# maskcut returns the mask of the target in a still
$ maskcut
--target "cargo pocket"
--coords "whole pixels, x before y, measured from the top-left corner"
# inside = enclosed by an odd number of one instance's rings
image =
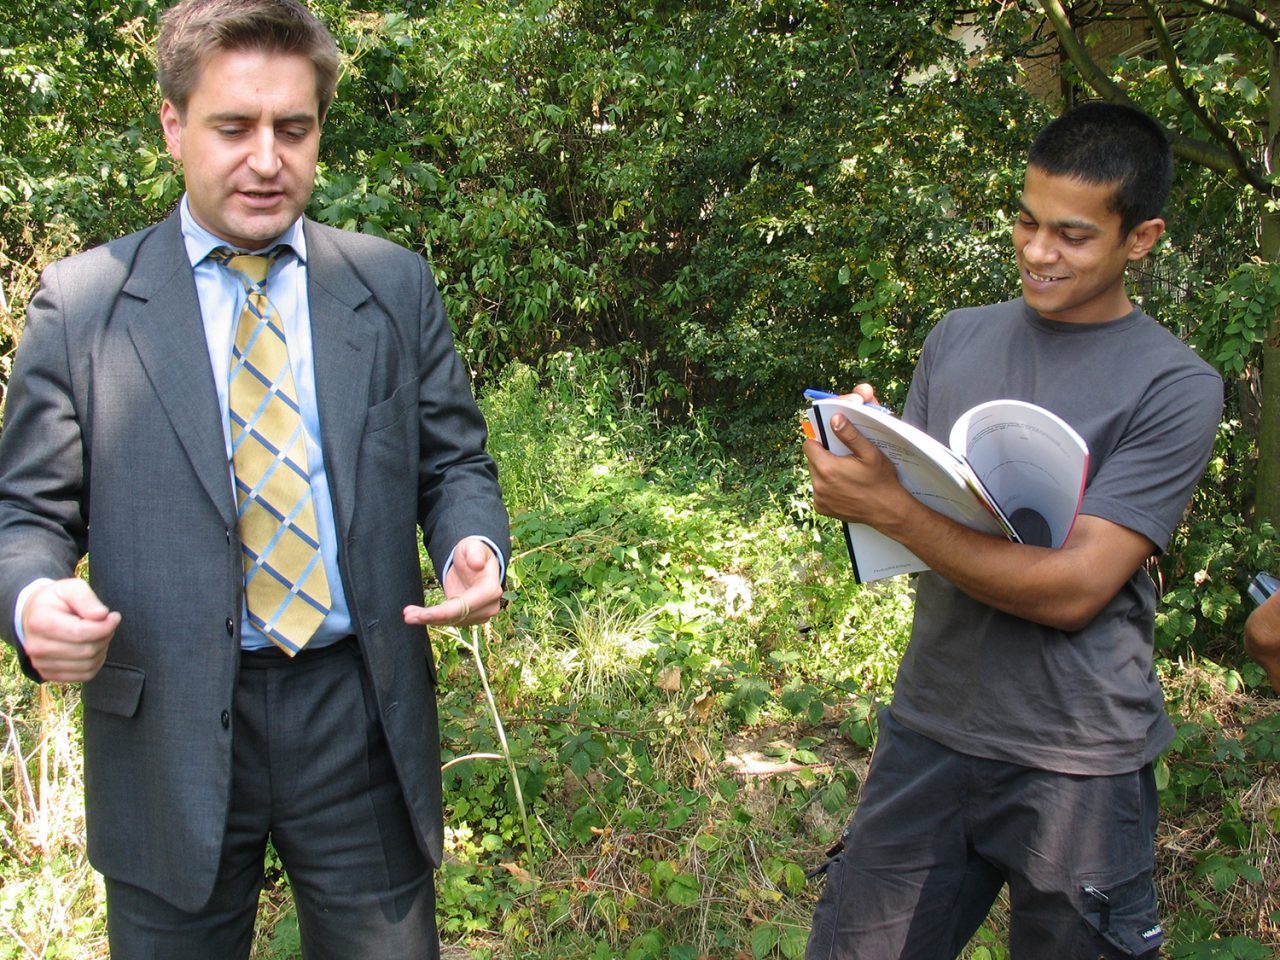
[[[1084,920],[1092,930],[1123,957],[1141,957],[1156,950],[1163,941],[1164,935],[1158,917],[1154,885],[1150,874],[1143,874],[1129,880],[1108,886],[1086,882],[1080,888]]]
[[[826,860],[818,866],[805,874],[806,879],[813,880],[826,875],[834,863],[838,860],[839,856],[845,848],[845,840],[843,836],[826,852]]]

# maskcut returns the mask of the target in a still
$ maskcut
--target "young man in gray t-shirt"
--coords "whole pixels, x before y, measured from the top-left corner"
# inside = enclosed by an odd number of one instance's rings
[[[808,958],[940,958],[959,954],[1007,882],[1012,910],[1009,946],[1014,958],[1154,957],[1162,940],[1152,880],[1156,815],[1152,762],[1173,736],[1151,662],[1155,591],[1144,563],[1167,545],[1211,450],[1222,405],[1222,379],[1182,343],[1130,302],[1125,287],[1126,266],[1147,256],[1162,234],[1173,159],[1163,130],[1138,110],[1095,102],[1072,110],[1043,129],[1032,146],[1013,238],[1024,296],[1008,303],[952,312],[928,335],[903,416],[943,442],[960,413],[985,399],[1012,398],[1038,403],[1070,422],[1089,444],[1090,460],[1081,514],[1061,549],[1009,542],[957,525],[916,500],[898,484],[893,465],[847,423],[835,430],[854,455],[836,458],[812,440],[806,446],[819,513],[871,525],[909,548],[932,567],[920,577],[913,629],[860,804],[839,851],[830,860],[807,954]]]

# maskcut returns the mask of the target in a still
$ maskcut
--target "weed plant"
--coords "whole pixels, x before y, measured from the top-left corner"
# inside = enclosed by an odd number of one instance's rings
[[[440,669],[447,860],[437,879],[440,925],[448,957],[543,960],[727,960],[801,957],[817,887],[804,874],[820,864],[853,808],[911,618],[912,584],[903,578],[867,588],[854,585],[837,525],[812,517],[798,451],[788,460],[721,445],[716,427],[696,415],[661,426],[642,401],[629,395],[611,356],[567,353],[506,371],[482,400],[513,519],[514,551],[508,570],[508,605],[477,640],[446,629],[433,634]],[[1159,636],[1162,672],[1179,737],[1157,769],[1165,818],[1159,838],[1159,879],[1172,957],[1266,957],[1280,944],[1277,914],[1280,726],[1273,698],[1258,695],[1259,674],[1211,663],[1196,644],[1223,652],[1242,615],[1229,601],[1242,571],[1270,559],[1261,537],[1223,549],[1208,528],[1192,523],[1158,570],[1166,596]],[[6,737],[1,762],[0,959],[105,956],[101,885],[84,861],[75,689],[38,690],[18,676],[10,656],[0,677]],[[270,856],[255,958],[297,957],[297,928],[279,861]],[[999,905],[965,953],[972,960],[1004,958],[1005,907]],[[487,705],[490,693],[506,732],[501,739]]]

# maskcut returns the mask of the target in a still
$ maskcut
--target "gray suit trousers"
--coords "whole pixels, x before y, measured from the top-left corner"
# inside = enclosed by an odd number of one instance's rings
[[[316,651],[305,650],[293,661],[278,653],[242,654],[233,721],[233,795],[218,876],[210,902],[194,914],[182,911],[147,891],[107,879],[109,935],[113,960],[243,960],[249,956],[264,871],[264,855],[269,837],[283,863],[293,890],[304,957],[308,960],[435,960],[439,957],[431,866],[420,851],[384,737],[365,666],[355,638]]]

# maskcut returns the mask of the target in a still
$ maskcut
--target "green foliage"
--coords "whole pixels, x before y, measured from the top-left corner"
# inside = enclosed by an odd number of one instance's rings
[[[1202,352],[1223,370],[1225,375],[1242,375],[1248,362],[1266,338],[1280,306],[1280,263],[1263,261],[1253,258],[1233,268],[1222,282],[1213,286],[1209,299],[1218,312],[1216,316],[1205,311],[1200,314],[1202,322],[1200,339]]]
[[[789,10],[756,4],[603,4],[582,0],[515,5],[490,0],[375,13],[332,1],[319,4],[347,57],[326,131],[312,215],[339,226],[382,234],[430,255],[472,371],[487,379],[516,359],[563,346],[617,351],[647,394],[676,401],[694,388],[704,395],[733,395],[774,416],[789,407],[798,383],[877,375],[891,400],[905,383],[920,338],[946,305],[984,300],[1009,290],[1004,221],[1019,175],[1017,157],[1038,111],[1012,82],[1008,60],[969,57],[945,35],[956,13],[935,1],[888,7],[802,3]],[[18,253],[22,226],[67,217],[87,243],[152,222],[176,200],[180,183],[158,137],[146,39],[153,0],[116,0],[95,16],[27,3],[10,12],[0,44],[13,110],[2,125],[0,239]]]
[[[883,65],[877,70],[824,69],[802,57],[802,80],[788,97],[782,126],[752,162],[750,178],[716,207],[710,219],[711,237],[695,251],[693,273],[708,277],[713,308],[698,313],[683,324],[690,351],[707,363],[709,377],[729,385],[736,406],[745,398],[776,417],[801,384],[844,385],[872,379],[891,406],[901,403],[922,338],[948,308],[1012,296],[1007,213],[1016,198],[1026,137],[1035,129],[1039,111],[1012,85],[1008,66],[997,63],[953,64],[918,82],[894,81],[901,64],[871,48],[865,62]],[[848,4],[830,16],[855,21],[826,26],[816,20],[804,30],[836,29],[860,37],[880,11]],[[941,39],[927,56],[948,56]],[[784,46],[774,55],[792,61],[795,53]]]
[[[802,879],[840,832],[853,804],[890,679],[883,666],[894,662],[906,633],[910,596],[906,582],[854,589],[839,529],[804,514],[797,476],[765,477],[737,465],[698,422],[656,431],[651,413],[611,387],[605,359],[568,354],[549,358],[543,370],[519,370],[481,400],[491,418],[493,451],[523,497],[511,501],[520,534],[510,569],[511,603],[486,633],[483,664],[508,734],[508,746],[535,828],[527,835],[509,774],[496,754],[496,729],[481,705],[486,692],[469,653],[450,630],[435,633],[440,672],[447,857],[437,883],[441,934],[481,957],[581,958],[719,956],[801,957],[815,888]],[[1247,938],[1250,927],[1223,919],[1235,904],[1266,895],[1259,838],[1276,830],[1280,808],[1261,816],[1246,796],[1280,751],[1280,719],[1246,699],[1240,673],[1198,660],[1178,667],[1164,664],[1180,735],[1160,766],[1163,807],[1174,821],[1205,832],[1172,856],[1171,945],[1188,945],[1218,934]],[[572,680],[570,610],[618,612],[627,635],[647,638],[641,649],[593,692]],[[291,957],[295,932],[283,885],[271,885],[257,956]],[[1,899],[8,917],[41,919],[42,887],[6,880]],[[969,956],[1005,957],[1001,926],[984,926]],[[101,907],[83,913],[90,936],[101,934]]]
[[[282,917],[272,928],[268,944],[261,953],[265,960],[292,960],[301,956],[301,938],[296,913],[291,911]]]
[[[656,432],[649,414],[606,375],[607,360],[595,355],[564,354],[548,358],[543,370],[517,369],[483,399],[500,468],[529,499],[512,498],[516,542],[509,574],[511,604],[494,625],[486,667],[512,733],[511,746],[539,831],[532,860],[521,859],[513,799],[496,763],[478,759],[445,769],[450,858],[441,880],[442,923],[457,938],[497,929],[524,951],[569,950],[575,939],[611,947],[606,956],[697,956],[750,942],[761,956],[799,957],[807,934],[808,888],[802,877],[842,827],[858,780],[848,769],[826,765],[821,755],[841,738],[830,729],[849,711],[851,729],[864,730],[872,714],[862,691],[874,682],[857,658],[872,642],[840,648],[827,635],[844,626],[850,610],[824,594],[828,579],[848,578],[843,543],[833,525],[828,539],[793,515],[796,476],[764,483],[741,472],[698,424]],[[492,748],[491,732],[476,718],[474,685],[463,660],[447,646],[440,650],[445,759]],[[814,731],[763,748],[764,762],[784,773],[748,784],[723,768],[741,725],[789,728],[792,722]],[[900,593],[859,592],[862,625],[891,644],[902,642]],[[778,560],[803,543],[812,554],[803,571]],[[601,655],[599,672],[584,667],[593,651]],[[760,862],[742,860],[749,837]]]
[[[1258,570],[1280,570],[1280,546],[1269,523],[1255,529],[1231,511],[1230,501],[1213,486],[1215,463],[1211,461],[1209,478],[1202,484],[1191,520],[1176,533],[1174,542],[1156,570],[1166,586],[1156,616],[1156,649],[1172,656],[1192,651],[1229,662],[1238,660],[1244,623],[1253,605],[1246,595],[1249,581]],[[1215,505],[1224,511],[1215,516],[1211,511]]]
[[[1174,947],[1169,953],[1174,960],[1269,960],[1274,957],[1274,948],[1247,936],[1234,936],[1229,938],[1201,941]]]
[[[164,212],[139,184],[139,152],[158,139],[157,104],[145,35],[159,5],[149,0],[92,5],[44,4],[28,0],[17,0],[0,10],[0,99],[5,105],[0,121],[0,252],[17,259],[32,252],[23,242],[22,226],[69,223],[85,243],[99,242],[138,227]]]
[[[515,465],[533,502],[513,503],[518,532],[512,603],[497,626],[490,665],[520,738],[520,764],[538,763],[535,815],[563,852],[539,849],[531,870],[539,883],[510,899],[469,871],[468,921],[476,930],[501,923],[475,903],[501,902],[507,928],[532,955],[616,956],[661,957],[708,954],[717,942],[772,958],[800,955],[807,927],[807,888],[797,878],[839,832],[858,788],[855,769],[821,762],[841,743],[866,751],[874,744],[876,712],[892,678],[875,664],[895,662],[911,608],[907,583],[852,589],[839,533],[797,512],[793,478],[747,478],[694,422],[685,432],[653,430],[644,410],[593,367],[599,357],[568,354],[550,358],[541,376],[526,368],[484,399],[495,419],[518,406],[525,431],[494,429],[493,445],[501,466]],[[1241,799],[1278,746],[1274,713],[1218,722],[1207,708],[1244,695],[1239,673],[1198,660],[1194,668],[1167,666],[1182,733],[1159,767],[1163,804],[1172,817],[1199,820],[1212,810],[1212,834],[1185,856],[1183,887],[1164,898],[1177,908],[1171,943],[1190,943],[1221,930],[1222,911],[1258,886],[1260,821]],[[571,695],[564,660],[564,598],[648,597],[646,609],[658,610],[645,652],[627,668],[626,696]],[[759,748],[763,762],[788,771],[756,784],[725,771],[742,729],[785,730],[793,723],[800,729]],[[491,764],[485,780],[448,788],[467,797],[451,814],[454,823],[511,805]],[[1266,554],[1241,559],[1204,531],[1200,571],[1228,580]],[[983,928],[969,956],[1007,956],[999,924]],[[1190,655],[1219,614],[1195,607],[1196,628],[1181,650]],[[464,687],[446,696],[458,721],[474,713],[474,695]],[[779,574],[773,568],[801,543],[814,557]],[[761,871],[740,860],[741,836],[753,838]],[[514,833],[488,852],[490,862],[513,855]],[[714,464],[716,498],[701,483],[704,464]],[[549,464],[544,497],[531,450]],[[590,437],[577,461],[563,449]],[[723,901],[748,905],[727,915],[713,905]],[[645,563],[660,546],[670,560]],[[615,552],[614,536],[637,550]],[[551,879],[567,866],[571,882]]]
[[[478,379],[514,523],[508,607],[484,638],[482,675],[456,636],[438,633],[448,857],[438,883],[442,934],[480,957],[593,958],[800,957],[814,889],[799,880],[845,824],[911,622],[911,581],[854,585],[836,524],[813,517],[793,427],[799,388],[874,381],[889,404],[901,403],[922,338],[947,309],[1016,293],[1006,236],[1027,140],[1048,112],[1019,89],[1012,56],[1029,34],[1017,5],[982,5],[992,45],[972,54],[947,37],[961,4],[924,0],[893,4],[556,0],[378,5],[319,0],[347,58],[337,100],[327,121],[312,215],[324,222],[387,236],[429,257],[469,367]],[[1252,799],[1280,753],[1276,715],[1248,695],[1262,681],[1238,651],[1250,575],[1280,566],[1273,530],[1253,530],[1248,488],[1257,455],[1249,389],[1268,315],[1280,298],[1275,266],[1250,258],[1252,198],[1182,164],[1166,244],[1136,285],[1145,306],[1231,375],[1226,423],[1187,522],[1152,569],[1163,599],[1155,638],[1180,735],[1158,768],[1164,806],[1186,835],[1161,847],[1171,951],[1177,956],[1255,956],[1280,921],[1263,910],[1266,838],[1280,827],[1280,811]],[[42,5],[18,0],[0,12],[0,269],[12,308],[0,332],[0,375],[6,378],[21,309],[44,262],[159,219],[177,199],[181,181],[160,140],[147,51],[157,0]],[[73,695],[43,711],[16,678],[6,674],[0,919],[19,936],[0,956],[73,956],[102,942],[101,893],[82,857]],[[1264,61],[1226,17],[1187,17],[1182,42],[1196,96],[1235,112],[1246,152],[1262,148]],[[1175,127],[1197,129],[1159,64],[1141,55],[1115,68],[1135,97]],[[256,956],[294,956],[297,926],[278,872],[267,892]],[[981,929],[968,956],[1007,957],[999,917]],[[519,797],[483,703],[490,692],[503,716]]]

